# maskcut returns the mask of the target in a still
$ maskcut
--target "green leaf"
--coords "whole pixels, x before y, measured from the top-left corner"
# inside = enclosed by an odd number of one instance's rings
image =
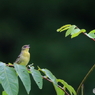
[[[95,33],[95,29],[89,32],[90,33]]]
[[[28,94],[29,94],[29,93],[31,89],[31,83],[29,74],[27,69],[26,66],[21,65],[17,64],[14,63],[14,66],[16,71],[22,82],[25,87],[26,90]]]
[[[75,29],[73,33],[71,34],[71,38],[73,38],[79,35],[81,32],[79,29]]]
[[[84,29],[79,30],[81,29],[75,29],[73,33],[71,34],[71,38],[77,37],[80,33],[86,32],[86,30]]]
[[[41,69],[44,74],[56,85],[57,85],[56,78],[48,69]]]
[[[66,30],[70,28],[71,24],[66,24],[68,25],[65,25],[61,27],[58,29],[57,28],[57,32],[61,32]]]
[[[66,31],[65,36],[66,37],[71,34],[74,30],[76,26],[74,25],[73,25]]]
[[[31,68],[30,66],[30,70],[34,80],[40,89],[42,89],[43,83],[43,79],[41,74],[38,70],[34,69],[33,65]]]
[[[80,32],[80,29],[78,28],[76,29],[75,29],[71,32],[71,36],[72,35]]]
[[[9,95],[4,91],[3,90],[2,95]]]
[[[88,36],[90,38],[95,38],[95,34],[93,33],[89,33]]]
[[[81,30],[79,31],[83,33],[87,31],[85,29],[81,29]]]
[[[56,91],[57,95],[65,95],[64,91],[59,88],[56,80],[57,80],[55,76],[47,69],[40,69],[46,76],[47,77],[51,80]]]
[[[93,30],[88,33],[88,37],[93,38],[95,38],[95,30]]]
[[[57,94],[58,95],[65,95],[65,92],[56,85],[53,84],[56,92]],[[64,89],[65,89],[65,88],[64,87]]]
[[[63,86],[64,88],[68,88],[67,89],[70,93],[71,95],[75,94],[73,95],[76,95],[76,92],[73,87],[67,84],[64,80],[58,79],[57,78],[57,82],[59,82],[64,85]]]
[[[94,38],[92,36],[86,33],[85,34],[86,36],[90,38]]]
[[[5,91],[8,95],[17,95],[18,93],[18,78],[16,73],[14,69],[15,68],[12,68],[5,65],[7,64],[0,62],[0,80],[1,84],[3,87]]]

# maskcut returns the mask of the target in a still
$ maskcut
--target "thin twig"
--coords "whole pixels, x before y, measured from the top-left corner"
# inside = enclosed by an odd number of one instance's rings
[[[82,33],[88,37],[88,36],[87,33],[83,32]],[[88,38],[92,39],[94,42],[95,40],[94,38],[91,38],[90,37]]]
[[[84,83],[87,78],[94,69],[95,67],[95,63],[91,68],[83,79],[79,86],[77,90],[77,94],[78,94],[81,87]]]
[[[67,94],[65,95],[70,95],[64,88],[59,85],[57,86]],[[42,77],[50,82],[53,82],[51,80],[43,76]]]
[[[81,95],[84,95],[84,84],[82,84],[81,89]]]
[[[14,67],[14,65],[12,64],[6,64],[6,66],[10,67]]]

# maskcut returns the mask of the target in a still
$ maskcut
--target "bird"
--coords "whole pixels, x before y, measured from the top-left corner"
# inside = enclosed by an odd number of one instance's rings
[[[29,62],[30,60],[30,55],[29,51],[30,45],[26,45],[22,46],[20,55],[18,57],[14,63],[15,63],[26,66]]]

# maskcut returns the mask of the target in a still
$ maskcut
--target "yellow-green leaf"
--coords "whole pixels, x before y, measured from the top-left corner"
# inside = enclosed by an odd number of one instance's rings
[[[61,27],[58,29],[57,28],[57,32],[61,32],[66,30],[70,28],[71,24],[66,24],[68,25],[65,25]]]
[[[68,88],[67,89],[70,93],[71,95],[75,94],[73,95],[76,95],[76,92],[72,86],[68,84],[63,80],[61,79],[57,79],[57,82],[59,82],[64,85],[63,86],[64,88]]]
[[[2,91],[2,95],[9,95],[4,91]]]
[[[86,32],[86,30],[84,29],[79,30],[81,29],[75,29],[72,35],[71,34],[71,38],[77,37],[80,33]]]
[[[65,36],[66,37],[71,34],[74,30],[76,26],[74,25],[73,25],[66,31]]]
[[[89,32],[90,33],[95,33],[95,29]]]
[[[53,84],[56,92],[57,94],[58,95],[65,95],[65,92],[56,85]],[[64,89],[65,89],[65,88],[64,87]]]

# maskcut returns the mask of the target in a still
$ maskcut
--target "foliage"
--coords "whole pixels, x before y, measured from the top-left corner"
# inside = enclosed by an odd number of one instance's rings
[[[80,29],[75,25],[68,24],[61,27],[62,28],[57,29],[57,32],[61,32],[66,30],[65,37],[68,37],[66,36],[71,35],[71,38],[77,37],[79,34],[83,33],[88,37],[94,40],[95,42],[94,37],[95,39],[95,30],[93,30],[88,33],[87,34],[85,29]]]
[[[94,41],[95,41],[95,29],[90,31],[89,34],[88,32],[87,34],[85,29],[80,29],[75,25],[74,25],[69,24],[65,25],[61,27],[58,29],[57,28],[57,32],[62,32],[66,30],[65,37],[68,37],[66,36],[71,35],[71,38],[77,37],[78,35],[82,33]],[[83,86],[85,81],[90,74],[94,69],[95,68],[95,64],[94,64],[85,76],[77,89],[77,93],[78,95],[81,88],[81,95],[83,95]],[[93,90],[94,95],[95,93],[93,88]]]
[[[42,69],[38,67],[38,70],[37,70],[33,67],[35,66],[29,65],[29,70],[27,67],[20,65],[14,63],[14,65],[9,65],[11,64],[8,65],[2,62],[0,62],[0,82],[4,90],[2,93],[2,95],[18,95],[19,89],[18,84],[19,86],[18,78],[18,76],[21,80],[26,90],[26,91],[28,95],[31,89],[31,82],[29,74],[32,75],[33,78],[40,90],[41,88],[42,90],[43,84],[43,78],[51,82],[53,85],[56,91],[57,95],[65,95],[66,92],[68,95],[69,95],[69,92],[72,95],[76,95],[76,92],[73,87],[68,84],[63,80],[62,79],[58,79],[47,69]],[[64,86],[61,86],[57,83],[60,83]],[[43,77],[41,74],[42,72],[44,75]],[[68,94],[66,91],[67,88],[68,92]]]
[[[14,62],[13,66],[11,63],[7,64],[2,62],[0,62],[0,82],[4,90],[3,92],[2,90],[2,95],[18,95],[19,91],[19,86],[18,77],[19,77],[23,84],[26,90],[27,94],[29,94],[31,89],[31,84],[30,75],[32,76],[39,89],[42,89],[43,87],[43,79],[45,79],[53,84],[54,87],[57,95],[75,95],[79,94],[80,87],[81,89],[82,87],[81,93],[82,91],[82,95],[83,95],[83,85],[85,81],[89,75],[93,70],[95,67],[95,63],[86,75],[80,84],[77,90],[77,93],[74,89],[74,88],[65,81],[61,79],[57,79],[51,72],[50,70],[46,69],[41,69],[39,66],[38,69],[35,69],[34,65],[33,67],[33,64],[28,65],[27,67],[22,65],[16,64]],[[66,30],[65,37],[69,36],[70,34],[71,36],[71,38],[77,37],[78,35],[82,33],[86,35],[88,37],[95,41],[95,30],[93,30],[88,33],[87,34],[85,29],[80,29],[75,25],[68,24],[61,27],[62,28],[57,29],[57,32],[61,32]]]

